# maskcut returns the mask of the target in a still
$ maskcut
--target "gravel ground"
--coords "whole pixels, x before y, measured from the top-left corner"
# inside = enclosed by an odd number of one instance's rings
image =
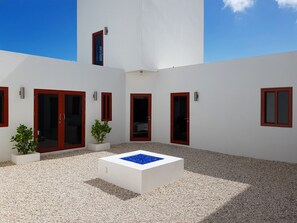
[[[42,157],[43,161],[19,166],[12,165],[10,162],[0,163],[0,223],[21,222],[28,222],[32,223],[43,222],[71,222],[75,223],[86,222],[201,222],[218,222],[222,223],[237,222],[288,222],[297,223],[297,165],[278,162],[266,161],[227,155],[189,148],[153,143],[145,144],[123,144],[115,146],[109,151],[97,152],[92,152],[84,150],[57,155]],[[141,149],[185,158],[185,168],[184,177],[178,181],[142,195],[136,194],[105,182],[97,178],[97,159],[101,157],[131,151]]]

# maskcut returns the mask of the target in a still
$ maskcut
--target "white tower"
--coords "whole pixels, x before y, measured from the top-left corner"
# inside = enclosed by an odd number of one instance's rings
[[[78,62],[92,63],[95,57],[102,57],[104,66],[121,68],[126,71],[147,70],[155,70],[165,68],[182,66],[203,63],[204,51],[204,0],[186,0],[184,1],[176,0],[78,0],[78,19],[77,23],[78,41],[77,47],[78,53]],[[103,28],[107,26],[108,34],[103,36],[103,41],[98,45],[92,43],[92,34],[105,29]]]

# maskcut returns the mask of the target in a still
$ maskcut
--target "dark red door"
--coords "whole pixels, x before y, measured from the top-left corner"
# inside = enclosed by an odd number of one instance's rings
[[[38,152],[47,152],[74,148],[85,147],[85,92],[67,91],[45,90],[38,90],[34,90],[34,135],[38,140]]]
[[[190,121],[189,116],[190,118],[189,103],[189,93],[187,92],[185,93],[171,93],[171,143],[181,144],[185,145],[189,145],[189,136],[190,132],[189,131]]]
[[[130,101],[130,140],[133,141],[151,141],[151,94],[131,94]]]

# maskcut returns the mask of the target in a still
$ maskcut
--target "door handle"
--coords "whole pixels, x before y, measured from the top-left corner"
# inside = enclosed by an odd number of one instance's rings
[[[60,113],[59,116],[59,121],[62,121],[62,113]],[[65,122],[65,113],[63,113],[63,119]]]

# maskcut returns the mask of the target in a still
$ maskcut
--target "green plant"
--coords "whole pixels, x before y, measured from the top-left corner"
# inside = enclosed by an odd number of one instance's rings
[[[17,127],[17,133],[16,135],[11,137],[11,142],[15,142],[13,149],[17,149],[18,153],[23,154],[27,154],[30,152],[36,152],[37,142],[34,138],[32,128],[28,128],[28,127],[22,124],[21,123],[19,127]]]
[[[92,128],[91,132],[92,136],[96,139],[97,143],[102,143],[104,140],[106,136],[106,134],[110,133],[110,132],[112,129],[109,125],[107,121],[101,123],[99,120],[95,120],[95,122],[92,126]]]

